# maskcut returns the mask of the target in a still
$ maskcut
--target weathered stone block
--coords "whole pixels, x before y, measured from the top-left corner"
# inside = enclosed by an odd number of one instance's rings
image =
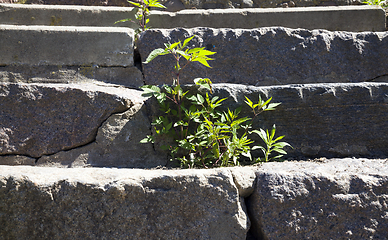
[[[253,113],[245,102],[245,96],[256,102],[260,96],[264,99],[272,98],[272,102],[281,102],[275,111],[268,111],[260,114],[253,120],[253,129],[271,129],[272,125],[276,124],[276,136],[286,135],[283,140],[291,144],[293,148],[287,148],[286,158],[293,159],[300,159],[324,157],[360,157],[379,158],[388,156],[388,127],[386,119],[388,118],[388,83],[327,83],[325,84],[314,84],[292,85],[258,87],[234,84],[213,84],[213,95],[227,99],[218,110],[224,111],[242,106],[240,117],[253,117]],[[156,105],[150,104],[150,119],[158,116]],[[259,145],[265,144],[255,133],[249,136]],[[188,87],[189,93],[194,94],[198,89],[193,87]],[[253,156],[260,156],[261,151],[257,150]]]
[[[203,9],[192,1],[186,3],[186,10],[180,11],[185,5],[178,0],[170,0],[165,5],[168,11],[151,11],[149,16],[151,28],[171,28],[182,27],[186,28],[199,27],[226,28],[239,28],[248,29],[262,27],[282,26],[291,28],[320,29],[350,31],[385,31],[385,13],[382,8],[375,6],[335,6],[316,7],[270,8],[238,8],[233,8],[223,9]],[[139,26],[131,21],[114,24],[118,20],[127,18],[135,19],[135,12],[133,8],[119,7],[110,7],[51,5],[9,4],[0,4],[0,24],[18,25],[75,26],[127,27],[135,29]],[[195,10],[189,5],[196,5]],[[246,3],[251,0],[242,0]],[[276,0],[270,3],[275,4]]]
[[[192,35],[198,35],[192,41],[194,46],[204,47],[209,50],[217,52],[214,56],[215,61],[210,61],[211,68],[207,68],[197,63],[192,64],[184,70],[181,75],[181,83],[192,83],[193,78],[202,77],[208,77],[215,83],[237,83],[257,86],[270,85],[339,82],[345,83],[371,81],[381,76],[388,74],[388,61],[382,61],[388,58],[388,32],[332,32],[324,30],[316,30],[292,29],[280,27],[272,27],[247,30],[243,29],[218,29],[204,28],[182,29],[154,29],[144,32],[140,38],[138,46],[143,62],[151,51],[157,48],[164,47],[163,43],[180,41]],[[173,75],[173,60],[171,56],[160,56],[148,64],[143,64],[144,77],[147,84],[171,84]]]
[[[0,25],[0,48],[1,52],[0,59],[0,65],[67,65],[67,66],[80,65],[115,66],[133,66],[133,41],[134,33],[132,29],[122,28],[88,27],[32,26],[22,26]]]
[[[41,166],[70,167],[114,167],[137,168],[154,168],[160,166],[168,166],[168,159],[166,154],[155,150],[152,144],[144,144],[139,142],[148,135],[151,135],[150,122],[146,112],[145,106],[141,103],[137,103],[128,110],[123,113],[118,113],[111,116],[99,127],[95,141],[87,145],[66,151],[62,151],[52,155],[44,156],[38,159],[36,165]]]
[[[144,85],[141,71],[136,67],[101,67],[93,65],[70,66],[48,66],[10,65],[0,67],[0,82],[21,83],[19,82],[28,83],[72,83],[99,82],[115,84],[130,87],[138,87]]]
[[[116,87],[101,86],[88,83],[76,85],[56,84],[22,84],[0,83],[0,120],[1,124],[0,133],[0,155],[19,154],[34,157],[39,157],[45,154],[52,154],[62,150],[78,147],[89,143],[95,139],[98,127],[113,113],[124,112],[134,105],[144,100],[140,91]]]
[[[347,159],[335,159],[322,162],[299,162],[267,163],[262,165],[256,173],[257,179],[254,192],[247,201],[248,212],[252,223],[251,231],[257,239],[299,239],[386,239],[388,226],[388,167],[387,160]]]
[[[344,6],[342,7],[277,8],[270,9],[264,8],[223,9],[194,10],[190,9],[173,13],[169,12],[155,11],[150,15],[150,21],[154,28],[176,28],[180,27],[185,28],[205,27],[216,28],[233,28],[250,29],[254,28],[279,26],[291,28],[302,28],[311,30],[318,29],[324,29],[334,31],[351,31],[355,32],[364,31],[386,31],[385,16],[385,11],[375,6]]]
[[[326,84],[313,84],[258,87],[230,84],[214,84],[214,94],[223,97],[228,97],[224,104],[225,108],[235,109],[239,106],[244,106],[240,116],[248,116],[252,115],[246,104],[244,96],[248,97],[253,101],[257,101],[259,95],[265,99],[272,97],[272,102],[278,102],[283,103],[274,111],[264,112],[254,120],[253,128],[271,128],[273,124],[276,124],[278,136],[285,135],[284,140],[292,145],[293,149],[287,149],[288,157],[292,158],[337,157],[355,156],[374,157],[383,157],[388,156],[388,125],[386,119],[388,119],[388,83],[352,83],[344,84],[328,83]],[[256,141],[261,144],[261,140],[257,136]]]
[[[233,239],[238,240],[245,239],[250,223],[244,208],[244,200],[239,194],[230,169],[196,170],[144,170],[134,169],[72,168],[66,169],[62,168],[20,167],[0,166],[0,236],[5,239],[180,239]],[[247,168],[247,172],[254,171]]]
[[[196,8],[203,8],[207,9],[214,8],[237,8],[260,7],[280,7],[278,6],[290,7],[299,6],[297,7],[316,6],[334,6],[351,5],[353,4],[358,5],[362,3],[362,1],[358,0],[351,1],[347,0],[336,0],[332,1],[320,0],[317,1],[309,0],[282,1],[278,0],[271,1],[259,0],[233,0],[229,1],[225,0],[183,0],[179,1],[165,0],[160,1],[166,4],[173,2],[178,2],[184,5],[187,9]],[[129,6],[128,2],[124,0],[56,0],[26,0],[26,3],[39,4],[50,4],[77,5],[105,6]],[[16,0],[2,0],[6,2],[11,2]]]

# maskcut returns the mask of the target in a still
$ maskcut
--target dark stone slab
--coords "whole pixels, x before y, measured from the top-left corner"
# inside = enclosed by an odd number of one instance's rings
[[[337,82],[346,83],[352,83],[368,81],[381,81],[380,77],[388,74],[388,61],[384,61],[388,56],[388,32],[334,32],[323,30],[292,29],[280,27],[269,27],[271,28],[243,29],[214,29],[210,28],[174,29],[151,29],[142,34],[138,43],[138,48],[143,62],[151,51],[157,48],[164,47],[163,43],[174,42],[184,39],[192,35],[198,35],[192,41],[194,46],[204,47],[209,50],[217,52],[214,56],[215,60],[208,63],[214,68],[206,68],[198,63],[194,63],[183,71],[181,78],[181,83],[192,83],[193,79],[199,77],[208,77],[215,83],[237,83],[257,86],[272,85]],[[144,75],[146,84],[172,84],[173,60],[171,56],[160,56],[148,64],[143,64]]]
[[[364,157],[383,157],[388,156],[388,121],[388,83],[335,83],[329,84],[314,84],[258,87],[229,84],[214,84],[214,94],[228,99],[223,106],[233,109],[239,106],[243,106],[243,110],[240,116],[252,116],[251,112],[244,102],[246,95],[253,101],[257,101],[259,95],[264,99],[272,98],[272,102],[278,102],[283,103],[274,111],[266,111],[254,120],[254,128],[271,128],[273,124],[276,124],[278,136],[285,135],[284,140],[292,145],[294,149],[287,149],[289,158],[341,157],[351,156]],[[258,144],[263,144],[260,139],[256,139]]]

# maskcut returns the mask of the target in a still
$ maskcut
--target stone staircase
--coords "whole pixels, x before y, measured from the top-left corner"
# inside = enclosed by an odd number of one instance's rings
[[[388,35],[384,11],[378,7],[358,6],[264,9],[233,9],[185,10],[173,13],[153,11],[150,18],[154,28],[142,34],[134,51],[134,25],[112,25],[115,21],[129,17],[131,8],[0,4],[0,225],[0,239],[388,239],[388,100]],[[289,150],[286,162],[265,163],[258,166],[214,169],[172,169],[165,154],[154,145],[138,143],[151,131],[150,121],[154,115],[152,101],[141,96],[140,85],[170,83],[169,59],[161,57],[146,65],[140,63],[150,52],[164,43],[177,41],[194,34],[194,44],[217,52],[211,70],[194,65],[182,77],[183,83],[190,83],[194,77],[209,77],[213,81],[215,94],[228,98],[225,105],[231,108],[243,105],[244,95],[256,100],[259,95],[282,103],[276,111],[261,115],[254,126],[270,128],[275,122],[277,129],[294,148]]]

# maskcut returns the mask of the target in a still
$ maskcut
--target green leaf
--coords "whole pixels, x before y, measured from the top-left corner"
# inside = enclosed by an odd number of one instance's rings
[[[156,86],[152,85],[145,85],[141,87],[140,88],[145,92],[142,95],[143,97],[147,97],[158,96],[156,95],[160,94],[160,88]]]
[[[153,50],[149,55],[144,63],[146,64],[153,60],[155,58],[160,55],[164,55],[169,53],[164,49],[160,48],[157,49]]]
[[[282,103],[270,103],[265,110],[266,111],[275,110],[276,107]]]
[[[204,99],[202,95],[201,94],[197,94],[198,103],[201,104],[203,104],[205,100]]]
[[[249,107],[253,108],[253,103],[249,98],[245,96],[246,100],[245,102]]]
[[[116,24],[122,22],[132,21],[132,19],[128,18],[127,19],[123,19],[115,22],[114,24]]]
[[[273,145],[274,147],[283,148],[287,146],[292,148],[292,147],[289,143],[285,142],[279,142]]]
[[[273,141],[276,142],[284,138],[286,136],[281,136],[277,138]]]
[[[143,6],[139,3],[131,1],[126,1],[133,5],[140,8]]]
[[[154,141],[155,141],[153,136],[149,136],[148,134],[148,136],[140,141],[140,143],[154,143]]]
[[[183,48],[187,46],[187,44],[197,35],[194,35],[184,40],[182,47]]]
[[[212,68],[208,63],[206,59],[200,58],[196,59],[191,61],[197,61],[201,63],[202,64],[207,67]],[[207,59],[210,60],[214,60],[212,59]]]
[[[148,7],[153,7],[165,9],[166,7],[163,5],[159,3],[153,3],[148,5],[150,6]]]
[[[273,151],[275,151],[281,154],[287,154],[287,152],[283,150],[278,148],[274,148]]]
[[[176,42],[170,45],[169,45],[168,49],[172,50],[173,49],[181,43],[180,41],[178,42]]]

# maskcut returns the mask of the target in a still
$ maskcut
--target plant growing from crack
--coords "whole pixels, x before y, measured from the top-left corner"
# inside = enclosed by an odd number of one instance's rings
[[[284,153],[283,147],[291,145],[275,143],[279,138],[273,140],[274,130],[270,134],[261,129],[257,132],[251,131],[254,118],[264,111],[274,110],[281,103],[271,103],[271,98],[265,101],[260,98],[256,104],[246,97],[246,102],[252,110],[254,116],[252,119],[248,117],[239,118],[238,116],[241,111],[241,107],[234,110],[220,111],[218,109],[226,99],[213,96],[212,83],[209,78],[194,78],[195,85],[205,89],[205,93],[198,92],[193,93],[189,90],[184,90],[180,84],[180,75],[183,69],[194,62],[198,62],[203,65],[210,68],[208,61],[213,60],[210,56],[216,53],[202,48],[191,48],[187,45],[196,36],[192,36],[182,42],[166,43],[164,48],[155,49],[149,55],[144,63],[148,63],[158,56],[171,54],[175,60],[175,77],[171,85],[156,86],[152,85],[146,85],[141,88],[145,91],[143,96],[156,98],[164,115],[156,118],[152,123],[157,136],[164,135],[174,140],[172,144],[163,145],[162,148],[169,151],[172,160],[178,160],[182,167],[201,167],[205,168],[223,166],[235,166],[240,164],[238,160],[241,155],[249,158],[252,162],[264,160],[259,158],[252,161],[251,150],[257,149],[250,146],[255,142],[248,137],[252,133],[257,133],[261,137],[262,130],[266,135],[267,148],[257,148],[264,149],[265,161],[270,160],[269,155],[274,152]],[[155,142],[155,136],[147,136],[141,143]]]
[[[126,22],[130,21],[138,25],[140,27],[135,30],[135,42],[136,42],[138,38],[140,33],[145,31],[150,28],[148,25],[149,21],[149,17],[150,13],[149,9],[152,7],[164,9],[165,8],[167,8],[163,5],[157,0],[140,0],[139,2],[135,2],[127,0],[128,2],[134,6],[134,10],[132,11],[135,16],[136,21],[135,21],[130,18],[120,20],[115,22],[114,24],[116,24],[122,22]]]

